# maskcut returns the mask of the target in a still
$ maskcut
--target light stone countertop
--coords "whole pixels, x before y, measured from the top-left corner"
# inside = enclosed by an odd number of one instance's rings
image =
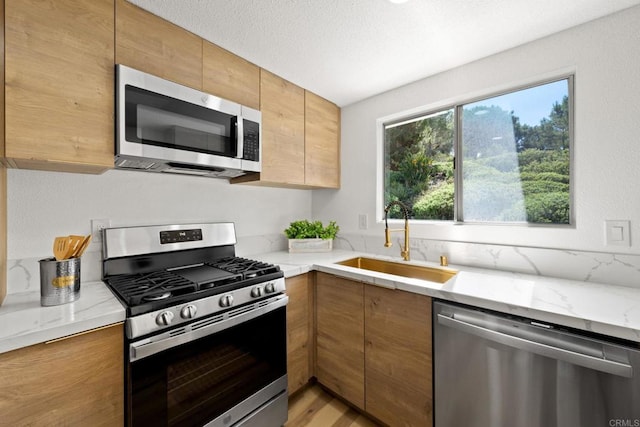
[[[635,288],[562,279],[453,265],[448,267],[459,272],[454,278],[442,284],[342,266],[334,263],[347,259],[360,256],[403,262],[399,259],[344,250],[336,250],[326,253],[308,253],[292,254],[283,251],[249,256],[255,259],[280,265],[287,278],[313,271],[320,271],[383,287],[411,292],[566,326],[633,341],[640,342],[640,288]],[[0,353],[5,352],[119,322],[125,319],[125,309],[104,283],[97,281],[82,284],[80,299],[71,303],[49,307],[41,307],[39,291],[8,294],[0,310]],[[437,263],[411,261],[412,264],[439,267]]]
[[[443,284],[353,268],[335,264],[336,262],[359,256],[402,262],[402,259],[340,250],[324,253],[313,253],[291,254],[286,251],[253,256],[254,258],[280,265],[287,278],[313,270],[328,273],[379,286],[411,292],[515,315],[633,341],[640,342],[640,289],[636,288],[545,277],[540,276],[452,265],[447,267],[459,271],[454,278]],[[439,267],[438,263],[411,261],[412,264]]]
[[[44,307],[40,305],[40,291],[34,291],[8,294],[0,308],[0,353],[40,343],[104,326],[124,321],[125,317],[125,309],[103,282],[88,282],[81,285],[80,296],[76,301],[60,305]]]

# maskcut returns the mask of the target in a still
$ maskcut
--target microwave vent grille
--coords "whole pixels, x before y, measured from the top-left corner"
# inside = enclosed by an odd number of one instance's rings
[[[120,168],[150,170],[154,169],[158,163],[156,161],[145,159],[116,159],[116,166]]]

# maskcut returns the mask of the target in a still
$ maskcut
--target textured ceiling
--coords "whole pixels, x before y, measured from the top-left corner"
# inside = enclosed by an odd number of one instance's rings
[[[128,0],[133,3],[186,29],[242,57],[338,104],[344,106],[385,91],[621,10],[639,4],[640,0],[411,0],[403,4],[393,4],[386,0]]]

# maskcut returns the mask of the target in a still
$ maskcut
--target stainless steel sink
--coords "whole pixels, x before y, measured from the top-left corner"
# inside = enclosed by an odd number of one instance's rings
[[[339,262],[337,264],[351,267],[373,271],[400,276],[419,279],[439,283],[445,283],[457,274],[456,270],[441,268],[421,266],[412,264],[390,261],[364,257],[358,257]]]

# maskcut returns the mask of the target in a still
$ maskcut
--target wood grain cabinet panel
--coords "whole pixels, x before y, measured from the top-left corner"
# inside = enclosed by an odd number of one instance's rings
[[[365,409],[364,370],[364,284],[322,273],[317,273],[316,282],[316,376],[319,382],[361,409]]]
[[[432,426],[432,372],[431,297],[373,286],[365,286],[365,333],[366,411],[391,426]]]
[[[13,167],[76,172],[100,173],[113,167],[114,105],[114,0],[5,0],[5,117],[4,150],[7,164]]]
[[[36,345],[0,354],[0,369],[2,376],[0,383],[0,424],[14,426],[20,425],[39,426],[66,425],[71,426],[121,426],[124,421],[123,407],[124,403],[123,332],[122,323],[56,341]]]
[[[332,188],[340,188],[340,109],[334,104],[306,90],[305,95],[305,184],[313,187]]]
[[[260,68],[244,59],[207,41],[203,41],[203,91],[213,94],[222,98],[230,100],[255,109],[260,109]]]
[[[124,0],[116,0],[116,27],[115,40],[116,44],[115,57],[116,62],[198,90],[202,90],[202,56],[203,42],[200,37],[174,24],[148,12]]]
[[[307,384],[312,376],[311,362],[312,358],[312,312],[313,308],[312,301],[312,290],[309,275],[305,274],[286,279],[286,292],[289,297],[287,308],[287,359],[288,389],[290,396]]]
[[[304,139],[304,90],[297,86],[265,70],[261,70],[261,77],[260,98],[262,117],[262,171],[259,176],[260,180],[269,183],[294,184],[304,185],[305,154]]]

